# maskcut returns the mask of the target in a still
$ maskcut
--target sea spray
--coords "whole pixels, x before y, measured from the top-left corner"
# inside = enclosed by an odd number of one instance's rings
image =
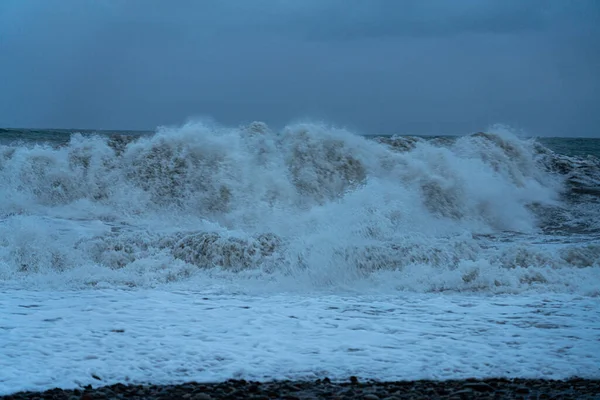
[[[244,287],[246,280],[324,287],[370,283],[375,287],[397,290],[437,291],[468,290],[503,292],[526,290],[591,291],[589,281],[598,277],[600,259],[593,188],[600,180],[597,159],[570,157],[554,153],[535,140],[519,138],[504,127],[457,138],[366,138],[341,129],[320,124],[294,124],[276,132],[261,122],[234,129],[200,123],[190,123],[178,128],[160,128],[153,135],[134,136],[72,135],[67,143],[24,143],[0,145],[0,271],[4,282],[52,277],[74,285],[96,285],[102,282],[140,286],[225,278]],[[579,233],[577,241],[567,240]]]

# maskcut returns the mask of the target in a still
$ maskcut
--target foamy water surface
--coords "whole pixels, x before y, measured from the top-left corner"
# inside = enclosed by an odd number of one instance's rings
[[[15,141],[0,145],[0,394],[20,390],[133,381],[219,380],[235,377],[261,379],[359,376],[378,379],[454,378],[474,376],[568,377],[574,375],[599,378],[600,313],[600,163],[594,155],[556,153],[533,139],[521,139],[502,126],[456,139],[368,138],[319,124],[293,124],[276,133],[260,122],[236,129],[196,123],[141,136],[71,135],[68,141]]]

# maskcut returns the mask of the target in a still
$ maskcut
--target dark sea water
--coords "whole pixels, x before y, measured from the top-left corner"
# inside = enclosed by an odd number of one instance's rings
[[[65,144],[69,141],[72,135],[78,133],[87,137],[95,135],[109,137],[114,135],[137,136],[151,135],[154,132],[148,131],[131,131],[117,130],[113,131],[101,130],[56,129],[27,129],[5,128],[0,128],[0,143],[5,144],[24,143],[38,143]]]
[[[540,143],[559,154],[570,156],[585,157],[589,156],[600,157],[600,138],[541,138],[538,139]]]

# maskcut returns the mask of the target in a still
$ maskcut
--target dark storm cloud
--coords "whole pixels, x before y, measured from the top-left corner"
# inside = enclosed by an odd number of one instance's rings
[[[115,128],[152,128],[159,124],[179,123],[194,115],[208,115],[228,125],[259,119],[278,125],[297,118],[320,118],[367,132],[462,133],[482,129],[494,122],[508,123],[537,135],[598,135],[600,96],[600,33],[600,4],[593,0],[568,1],[554,0],[369,0],[232,0],[181,0],[175,1],[135,0],[74,1],[6,0],[0,3],[0,125],[21,126]]]

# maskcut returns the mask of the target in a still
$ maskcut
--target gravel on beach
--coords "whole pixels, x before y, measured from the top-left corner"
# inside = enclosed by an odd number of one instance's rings
[[[231,380],[219,383],[199,383],[195,382],[173,385],[131,385],[117,384],[95,388],[89,387],[71,390],[54,389],[43,392],[22,392],[0,397],[0,400],[19,399],[86,400],[117,399],[133,399],[172,400],[250,399],[259,400],[282,399],[286,400],[307,399],[361,399],[366,400],[419,399],[450,399],[454,400],[471,399],[565,399],[600,399],[600,380],[574,378],[567,380],[521,379],[500,379],[431,381],[427,380],[389,382],[361,381],[351,376],[346,382],[333,382],[326,378],[313,381],[281,381],[259,382],[240,380]]]

